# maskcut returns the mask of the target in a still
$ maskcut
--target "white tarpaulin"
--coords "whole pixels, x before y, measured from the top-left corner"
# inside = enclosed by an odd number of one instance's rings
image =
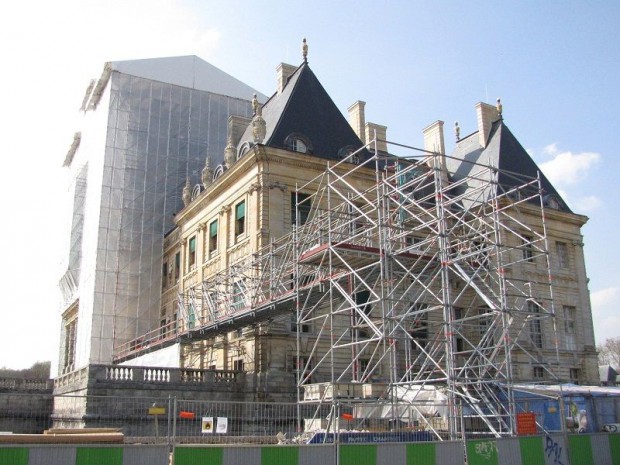
[[[413,386],[396,386],[394,389],[395,397],[395,401],[391,403],[358,404],[354,406],[353,412],[354,418],[378,418],[389,419],[393,418],[408,422],[418,420],[422,417],[428,418],[435,417],[447,417],[447,396],[438,389],[433,387]]]

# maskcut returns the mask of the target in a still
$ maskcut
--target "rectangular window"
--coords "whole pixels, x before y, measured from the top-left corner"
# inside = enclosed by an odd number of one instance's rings
[[[238,281],[233,284],[232,307],[233,311],[238,311],[242,309],[246,306],[245,301],[246,287],[244,281]]]
[[[246,228],[245,227],[246,212],[245,209],[245,200],[235,206],[235,235],[238,236],[244,233]]]
[[[306,223],[310,214],[311,198],[309,194],[297,193],[292,192],[291,195],[291,224],[300,226]],[[296,216],[299,214],[299,217]]]
[[[537,348],[543,348],[543,337],[542,330],[541,321],[539,317],[540,312],[540,308],[538,304],[532,301],[528,301],[528,318],[530,319],[529,324],[530,338],[533,345]]]
[[[463,315],[463,309],[459,307],[453,307],[454,315],[453,326],[455,334],[455,350],[459,353],[464,351],[464,340],[461,336],[463,329],[463,321],[462,323]]]
[[[581,376],[581,370],[578,368],[571,368],[570,367],[569,372],[570,381],[575,384],[579,384],[579,383]]]
[[[235,359],[233,362],[233,370],[236,371],[242,372],[244,369],[244,363],[243,359]]]
[[[196,236],[191,237],[189,240],[188,263],[189,268],[190,270],[195,266],[196,262]]]
[[[532,237],[530,236],[525,236],[524,234],[522,241],[522,245],[523,259],[528,262],[534,262],[533,253]]]
[[[539,366],[534,366],[533,369],[533,378],[536,379],[543,379],[544,377],[544,371],[543,367]]]
[[[556,251],[558,262],[558,268],[569,268],[569,263],[568,248],[566,242],[556,242]]]
[[[181,261],[180,252],[177,252],[175,256],[175,282],[178,282],[180,275],[180,267]]]
[[[210,254],[217,251],[218,245],[218,220],[214,220],[216,221],[211,222],[209,228],[209,245],[208,249]]]
[[[412,350],[417,350],[420,348],[426,348],[428,341],[428,312],[425,311],[428,305],[424,303],[413,303],[410,308],[409,311],[413,318],[410,329],[408,332],[411,337],[411,346]]]
[[[576,307],[570,306],[563,306],[564,320],[564,329],[566,345],[567,350],[575,351],[577,349],[576,340],[575,324],[576,316]]]
[[[290,327],[290,331],[293,332],[297,332],[298,325],[297,324],[295,315],[291,317]],[[302,334],[303,333],[309,333],[310,331],[310,325],[305,323],[304,323],[300,325]]]
[[[77,318],[74,318],[73,320],[65,324],[65,338],[64,357],[64,361],[63,372],[68,372],[73,371],[75,363],[76,342],[77,324]]]
[[[167,280],[168,274],[168,263],[166,262],[163,263],[162,272],[162,289],[164,289],[166,288],[168,284]]]
[[[354,293],[354,299],[356,306],[360,308],[366,315],[370,314],[372,309],[372,305],[368,303],[371,297],[371,294],[369,290],[363,290],[358,292]]]

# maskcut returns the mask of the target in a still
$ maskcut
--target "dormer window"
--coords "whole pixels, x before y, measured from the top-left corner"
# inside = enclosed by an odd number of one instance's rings
[[[293,133],[286,137],[284,143],[284,147],[289,150],[299,153],[305,153],[309,154],[312,153],[312,145],[308,138],[301,134],[297,133]]]
[[[241,146],[238,151],[237,159],[239,159],[241,158],[248,153],[251,147],[250,143],[248,142],[244,142]]]
[[[356,148],[352,145],[348,145],[341,148],[338,152],[338,157],[340,160],[344,160],[350,163],[356,164],[360,164],[360,158],[356,152]]]
[[[293,151],[301,153],[306,153],[307,151],[307,145],[302,141],[304,140],[298,139],[297,138],[292,140],[291,147]]]

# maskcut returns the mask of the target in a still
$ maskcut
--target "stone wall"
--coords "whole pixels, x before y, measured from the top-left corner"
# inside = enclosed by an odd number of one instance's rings
[[[3,377],[0,381],[0,431],[27,434],[34,434],[39,433],[50,427],[50,418],[53,406],[52,387],[52,380],[9,379]]]

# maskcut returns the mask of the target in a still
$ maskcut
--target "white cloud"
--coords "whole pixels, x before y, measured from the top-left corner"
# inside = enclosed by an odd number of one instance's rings
[[[548,155],[554,155],[558,153],[557,144],[556,142],[553,143],[548,145],[543,148],[543,153],[547,154]]]
[[[610,287],[591,293],[591,300],[596,340],[598,345],[608,338],[620,336],[620,315],[617,310],[620,299],[620,287]]]
[[[590,212],[599,208],[602,204],[601,200],[596,196],[592,195],[590,196],[586,196],[573,201],[574,206],[576,211],[581,212]]]
[[[593,152],[585,152],[575,153],[568,151],[559,152],[555,143],[549,145],[543,149],[544,153],[548,155],[552,155],[553,159],[540,164],[540,168],[553,185],[560,186],[573,185],[585,179],[587,176],[591,167],[600,161],[600,154]]]

